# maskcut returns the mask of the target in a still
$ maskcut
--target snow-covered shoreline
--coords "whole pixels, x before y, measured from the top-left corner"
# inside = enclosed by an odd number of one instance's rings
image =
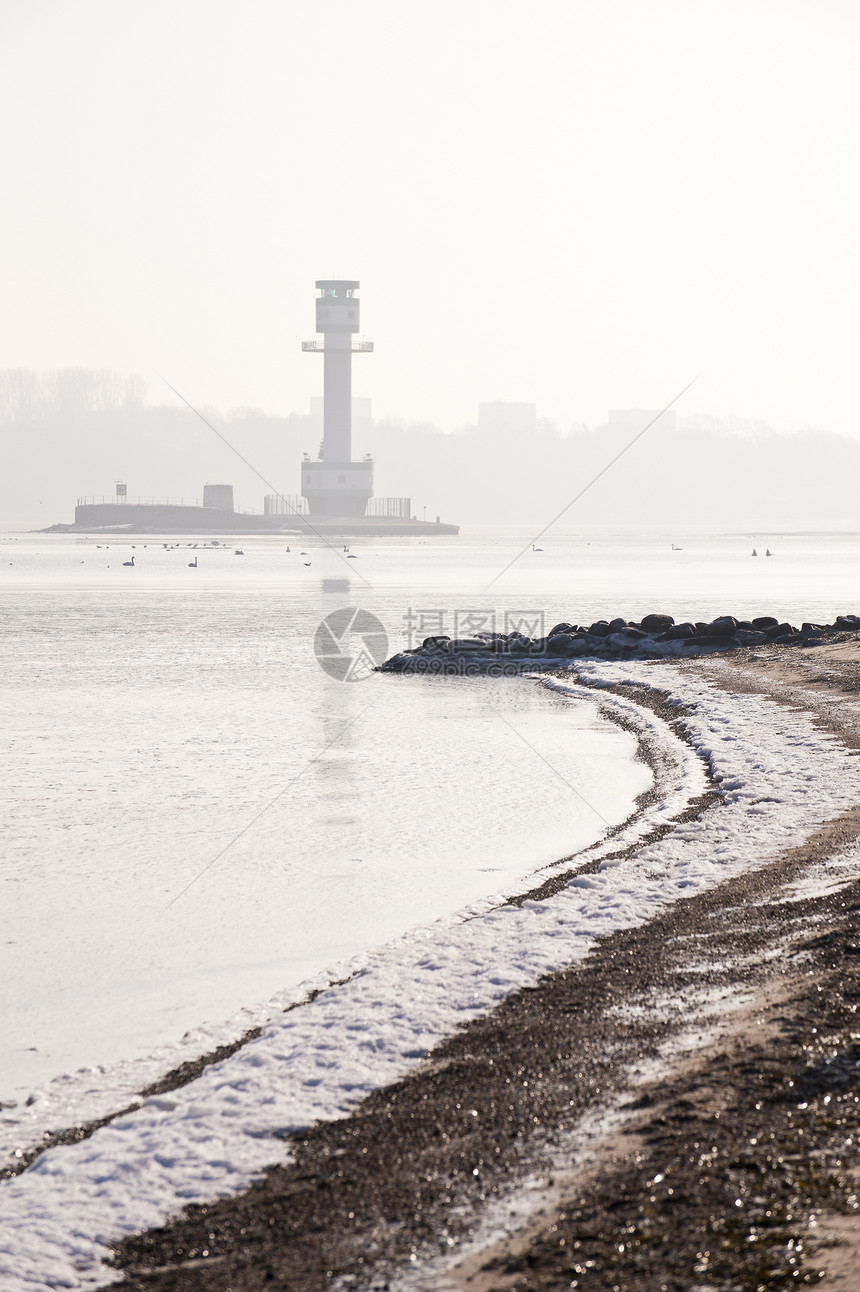
[[[62,1074],[34,1091],[25,1105],[0,1112],[0,1165],[15,1165],[18,1155],[38,1147],[42,1137],[50,1132],[112,1116],[135,1101],[141,1091],[157,1083],[172,1070],[195,1062],[220,1047],[239,1044],[249,1033],[281,1018],[286,1011],[302,1007],[319,993],[364,971],[374,956],[388,954],[396,942],[374,952],[369,951],[337,965],[221,1021],[204,1024],[186,1033],[176,1045],[161,1047],[146,1057]],[[635,704],[610,694],[599,697],[591,689],[542,678],[542,685],[593,702],[598,698],[607,716],[634,730],[646,759],[659,754],[666,766],[659,779],[662,787],[677,767],[669,816],[674,815],[689,799],[701,793],[705,783],[698,763],[681,741],[669,736],[661,722]],[[627,822],[575,856],[576,863],[599,859],[608,851],[633,845],[668,814],[652,802],[652,793],[647,806],[638,808]],[[510,890],[490,893],[481,901],[403,936],[406,942],[504,906],[510,897]],[[543,867],[524,881],[527,887],[533,878],[542,881],[570,869],[570,858]]]
[[[860,770],[851,754],[808,717],[756,696],[731,694],[669,664],[581,663],[577,671],[589,687],[650,687],[673,697],[689,745],[646,709],[604,690],[603,702],[648,734],[674,772],[664,781],[663,792],[628,826],[576,859],[601,862],[595,873],[580,875],[553,897],[512,907],[493,899],[415,933],[361,959],[346,982],[329,987],[310,1002],[266,1022],[262,1035],[182,1089],[155,1098],[76,1145],[47,1151],[27,1172],[2,1186],[0,1268],[4,1288],[98,1287],[114,1277],[102,1264],[112,1240],[163,1221],[186,1204],[240,1191],[268,1165],[285,1159],[289,1149],[275,1136],[348,1113],[367,1094],[419,1065],[432,1047],[462,1023],[555,969],[579,961],[602,934],[645,922],[671,902],[768,862],[859,798]],[[663,839],[630,849],[655,826],[676,819],[706,789],[709,774],[722,789],[720,806],[674,828]],[[31,1141],[52,1114],[35,1101],[16,1128]],[[578,695],[580,684],[558,679],[545,683]]]

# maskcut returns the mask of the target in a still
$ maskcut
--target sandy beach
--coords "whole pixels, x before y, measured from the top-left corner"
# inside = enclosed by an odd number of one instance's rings
[[[763,868],[675,905],[647,925],[607,936],[583,963],[549,977],[458,1032],[412,1077],[371,1095],[351,1117],[316,1127],[295,1143],[295,1158],[241,1197],[192,1211],[183,1221],[127,1242],[116,1254],[129,1289],[371,1288],[518,1289],[567,1287],[613,1289],[773,1288],[806,1285],[860,1289],[860,1222],[857,1197],[860,1125],[860,885],[855,865],[839,858],[860,834],[860,803]],[[779,647],[682,665],[731,691],[753,691],[809,714],[848,747],[860,750],[860,647],[844,643],[790,654]]]
[[[114,1245],[114,1270],[123,1287],[166,1291],[345,1288],[495,1292],[562,1287],[675,1292],[805,1286],[860,1289],[860,1222],[857,1191],[860,1154],[860,872],[857,860],[860,796],[841,794],[840,807],[797,843],[660,907],[652,917],[606,933],[581,957],[465,1021],[399,1081],[380,1084],[343,1116],[331,1116],[285,1136],[289,1159],[261,1173],[253,1186]],[[731,701],[764,696],[774,712],[810,720],[843,756],[860,752],[860,643],[844,641],[801,650],[775,646],[656,667],[653,676],[713,688]],[[659,873],[662,855],[733,811],[725,775],[718,775],[682,810],[594,861],[582,856],[508,903],[526,913],[548,908],[613,865]],[[601,691],[635,706],[689,744],[684,705],[657,685],[600,682]],[[645,745],[659,799],[675,775],[658,746]],[[207,1060],[160,1082],[159,1091],[181,1090],[207,1069]],[[64,1132],[83,1149],[98,1139],[95,1125]]]

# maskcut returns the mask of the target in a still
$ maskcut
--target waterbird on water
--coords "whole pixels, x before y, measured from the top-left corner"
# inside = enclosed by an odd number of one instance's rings
[[[134,567],[134,561],[135,559],[133,555],[130,561],[123,562],[123,565],[127,567]]]
[[[774,554],[768,548],[765,553],[766,557],[770,557]]]
[[[195,556],[193,561],[188,563],[190,569],[191,568],[197,568],[197,556]]]
[[[532,545],[532,551],[535,552],[542,552],[543,550],[544,549],[538,547],[533,544]]]
[[[679,551],[683,550],[683,549],[673,543],[671,545],[671,550],[674,551]]]
[[[244,554],[243,550],[237,549],[234,552],[235,555],[240,556],[244,556]]]
[[[757,557],[757,552],[755,548],[754,547],[751,554],[753,557]]]

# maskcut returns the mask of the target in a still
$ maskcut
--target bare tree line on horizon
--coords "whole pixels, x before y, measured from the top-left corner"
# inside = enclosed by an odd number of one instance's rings
[[[238,506],[261,510],[263,490],[258,480],[193,413],[172,403],[146,403],[146,380],[105,369],[68,368],[39,373],[24,369],[0,369],[0,409],[6,470],[0,484],[0,508],[7,517],[45,517],[44,523],[70,520],[76,496],[110,494],[117,478],[129,481],[129,495],[200,497],[203,483],[233,483]],[[853,524],[857,480],[860,476],[860,441],[820,430],[781,434],[760,423],[690,414],[653,427],[577,507],[568,524],[778,526]],[[355,424],[354,454],[372,453],[376,461],[376,490],[380,495],[409,496],[418,515],[422,508],[458,523],[533,523],[563,506],[582,481],[597,473],[629,439],[625,418],[592,429],[581,425],[565,435],[549,420],[532,417],[529,428],[511,425],[501,434],[469,424],[447,434],[431,423],[387,418]],[[311,412],[276,415],[247,407],[224,412],[202,409],[228,441],[286,494],[298,493],[299,464],[304,452],[315,455],[321,427]]]

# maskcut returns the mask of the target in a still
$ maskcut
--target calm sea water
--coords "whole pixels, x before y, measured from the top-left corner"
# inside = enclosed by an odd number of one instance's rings
[[[325,674],[313,653],[316,627],[331,611],[353,605],[379,617],[394,651],[432,632],[543,625],[664,609],[679,618],[768,612],[796,620],[858,610],[860,537],[841,535],[547,535],[532,553],[528,533],[482,531],[438,540],[352,540],[348,553],[271,537],[212,547],[172,547],[176,539],[6,535],[0,542],[0,673],[3,935],[0,950],[4,1027],[0,1098],[21,1098],[34,1085],[66,1070],[141,1054],[402,933],[496,891],[512,889],[535,870],[583,847],[629,814],[649,779],[629,735],[602,719],[591,702],[573,702],[525,680],[406,679],[375,674],[347,684]],[[530,550],[488,587],[525,545]]]

